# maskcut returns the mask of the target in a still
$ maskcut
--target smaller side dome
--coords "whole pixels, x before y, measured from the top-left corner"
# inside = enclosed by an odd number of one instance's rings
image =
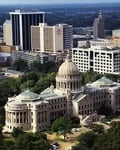
[[[16,97],[16,100],[28,100],[35,99],[39,98],[39,95],[30,91],[31,90],[25,90],[27,91],[23,92]]]
[[[95,86],[101,86],[99,87],[104,86],[111,86],[116,84],[111,80],[105,77],[103,77],[99,79],[92,84]]]

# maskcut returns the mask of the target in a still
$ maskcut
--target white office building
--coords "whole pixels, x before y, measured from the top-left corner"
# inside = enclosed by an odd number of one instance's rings
[[[102,73],[119,74],[120,70],[120,49],[115,48],[101,47],[93,47],[89,48],[73,48],[72,51],[72,61],[77,65],[80,72],[85,72],[91,70],[95,71],[99,73]]]

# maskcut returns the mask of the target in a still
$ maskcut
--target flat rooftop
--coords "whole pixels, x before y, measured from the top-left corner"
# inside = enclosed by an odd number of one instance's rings
[[[26,11],[20,10],[16,10],[13,12],[8,13],[11,14],[45,14],[45,12],[39,11]]]

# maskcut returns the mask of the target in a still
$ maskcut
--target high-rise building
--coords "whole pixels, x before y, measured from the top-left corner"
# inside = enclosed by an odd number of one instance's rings
[[[21,46],[19,47],[23,50],[31,50],[31,25],[39,25],[39,23],[43,23],[44,21],[44,14],[46,13],[42,12],[26,12],[18,10],[14,11],[16,12],[10,12],[10,17],[12,25],[12,45],[14,45]]]
[[[71,25],[65,24],[61,24],[63,27],[63,48],[64,50],[71,49],[72,49],[73,41],[72,42],[73,30],[73,26]]]
[[[96,17],[93,24],[93,38],[95,39],[100,38],[104,38],[104,18],[103,13],[104,12],[100,11],[97,19]]]
[[[6,20],[3,25],[3,37],[4,41],[6,44],[7,45],[12,45],[12,30],[11,21],[10,20]]]
[[[60,25],[50,26],[49,26],[45,23],[40,23],[39,26],[31,26],[31,46],[33,51],[37,51],[35,50],[42,52],[46,52],[55,53],[59,51],[63,51],[63,26],[59,24]]]

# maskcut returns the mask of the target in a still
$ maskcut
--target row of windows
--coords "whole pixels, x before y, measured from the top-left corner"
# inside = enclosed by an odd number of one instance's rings
[[[51,110],[56,109],[62,108],[67,106],[66,105],[65,102],[64,104],[60,104],[54,105],[51,107],[53,109]]]
[[[109,66],[105,66],[102,64],[100,65],[95,65],[95,67],[102,67],[108,69],[108,68],[111,69],[113,67]]]
[[[92,109],[90,109],[83,111],[79,111],[79,114],[85,115],[86,113],[87,115],[92,113]]]
[[[100,58],[94,58],[95,63],[96,62],[98,61],[107,62],[112,62],[112,60],[110,59],[106,59],[102,58],[104,59]]]
[[[102,99],[105,99],[106,97],[105,95],[99,95],[99,96],[96,96],[94,97],[94,101],[96,101],[96,100],[102,100]],[[99,93],[100,94],[100,93]],[[97,95],[98,95],[98,94]]]
[[[89,66],[79,66],[80,69],[89,69]]]
[[[94,71],[105,72],[112,72],[112,70],[107,69],[95,68]]]
[[[51,114],[51,118],[55,118],[55,117],[64,115],[65,114],[65,110],[60,110],[62,111],[52,112],[51,112],[50,116]]]
[[[36,107],[38,108],[42,108],[47,106],[47,104],[42,104],[38,106]]]
[[[54,99],[50,100],[50,104],[53,103],[63,102],[63,101],[67,99],[65,98],[60,98],[58,99]]]
[[[92,107],[92,104],[87,104],[83,105],[80,106],[79,104],[79,110],[82,109]]]
[[[88,94],[91,96],[102,95],[107,91],[103,90],[100,90],[102,91],[95,91]],[[105,96],[106,95],[102,96],[105,97]]]

